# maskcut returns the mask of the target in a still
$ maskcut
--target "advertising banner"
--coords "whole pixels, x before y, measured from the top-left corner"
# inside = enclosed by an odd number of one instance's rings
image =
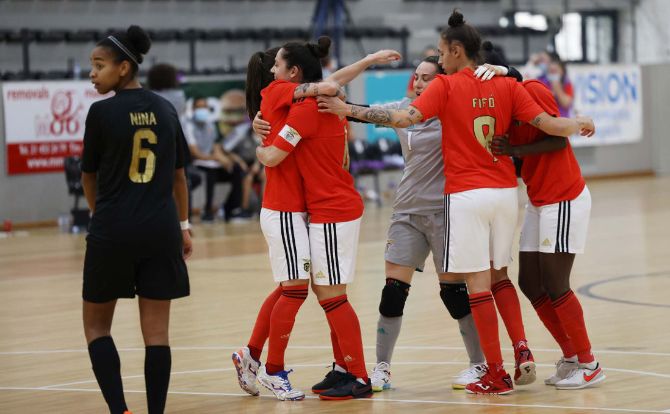
[[[596,126],[596,134],[590,138],[586,138],[575,136],[570,138],[572,146],[590,146],[638,142],[642,139],[642,83],[640,67],[636,65],[570,65],[567,70],[573,85],[575,94],[572,115],[586,115],[592,117]]]
[[[91,103],[106,97],[97,93],[89,81],[74,81],[44,82],[10,82],[2,84],[7,165],[7,174],[39,173],[63,171],[63,157],[81,155],[86,116]]]

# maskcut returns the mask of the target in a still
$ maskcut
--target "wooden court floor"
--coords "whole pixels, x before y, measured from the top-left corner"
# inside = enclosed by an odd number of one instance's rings
[[[167,412],[175,413],[405,413],[409,412],[532,413],[670,413],[670,204],[670,178],[640,177],[636,178],[589,181],[594,204],[586,253],[577,258],[573,274],[573,287],[582,302],[594,350],[608,378],[599,388],[576,391],[558,391],[543,384],[542,379],[551,373],[559,351],[524,297],[522,307],[528,338],[538,364],[538,381],[507,396],[487,397],[469,395],[449,389],[451,377],[468,365],[455,321],[449,317],[440,300],[432,264],[425,273],[415,276],[392,366],[394,388],[370,399],[345,402],[322,402],[310,395],[303,402],[279,402],[264,389],[260,398],[248,396],[239,389],[229,355],[247,340],[260,303],[273,286],[259,224],[196,226],[195,253],[189,264],[193,295],[173,304],[171,334],[173,369]],[[0,413],[105,413],[106,408],[90,368],[81,325],[81,272],[84,248],[84,236],[58,233],[56,229],[40,229],[0,239]],[[348,294],[360,318],[368,366],[373,367],[377,308],[383,281],[383,254],[389,209],[367,205],[358,253],[357,279]],[[307,390],[326,373],[332,357],[325,317],[312,293],[298,315],[286,360],[294,386]],[[143,370],[144,351],[138,324],[136,301],[124,300],[118,305],[112,334],[120,350],[127,402],[135,414],[145,413]],[[501,324],[501,339],[508,368],[512,366],[511,344]],[[509,271],[516,282],[516,262]]]

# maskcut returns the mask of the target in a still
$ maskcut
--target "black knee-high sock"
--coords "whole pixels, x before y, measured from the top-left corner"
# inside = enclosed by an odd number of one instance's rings
[[[148,408],[149,414],[161,414],[164,412],[169,384],[171,368],[171,351],[169,346],[147,346],[145,356],[145,380]]]
[[[120,359],[115,345],[111,336],[97,338],[88,345],[89,354],[95,376],[106,401],[112,414],[123,414],[127,407],[124,396],[120,368]]]

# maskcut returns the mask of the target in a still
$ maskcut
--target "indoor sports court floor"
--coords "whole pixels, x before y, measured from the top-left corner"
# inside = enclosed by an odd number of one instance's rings
[[[260,398],[248,396],[239,389],[229,355],[238,347],[246,343],[260,303],[272,287],[264,241],[258,224],[196,226],[195,253],[189,264],[193,296],[173,303],[171,333],[173,368],[168,413],[355,413],[458,412],[483,413],[670,413],[670,182],[670,178],[638,177],[588,181],[594,202],[586,254],[577,258],[573,274],[573,286],[582,303],[595,352],[609,378],[598,388],[575,391],[558,391],[543,384],[542,379],[551,373],[559,352],[526,300],[521,299],[527,334],[538,365],[538,381],[507,396],[491,397],[467,395],[449,388],[451,377],[468,365],[456,325],[442,305],[433,270],[415,276],[392,368],[394,389],[368,399],[345,402],[322,402],[310,395],[302,402],[279,402],[264,388]],[[41,229],[0,240],[0,413],[106,413],[104,403],[91,370],[81,326],[81,271],[84,248],[84,236],[58,233],[56,229]],[[389,209],[369,205],[363,222],[356,280],[348,294],[360,317],[369,368],[373,367],[377,306],[384,280],[383,254]],[[299,313],[287,355],[287,367],[295,369],[291,382],[306,391],[325,374],[332,360],[326,320],[312,293]],[[135,414],[145,413],[143,370],[144,350],[138,324],[136,301],[123,300],[118,307],[112,334],[120,350],[127,401]],[[512,368],[511,347],[501,322],[501,336],[508,367]],[[512,280],[516,282],[516,265],[512,265]]]

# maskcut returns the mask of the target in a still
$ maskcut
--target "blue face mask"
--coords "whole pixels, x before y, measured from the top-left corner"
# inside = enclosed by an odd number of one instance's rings
[[[193,119],[197,122],[201,122],[203,123],[208,121],[210,116],[210,112],[208,108],[198,108],[194,110],[193,115]]]
[[[540,70],[541,70],[542,74],[546,74],[548,69],[548,65],[545,63],[540,63],[537,65]]]

